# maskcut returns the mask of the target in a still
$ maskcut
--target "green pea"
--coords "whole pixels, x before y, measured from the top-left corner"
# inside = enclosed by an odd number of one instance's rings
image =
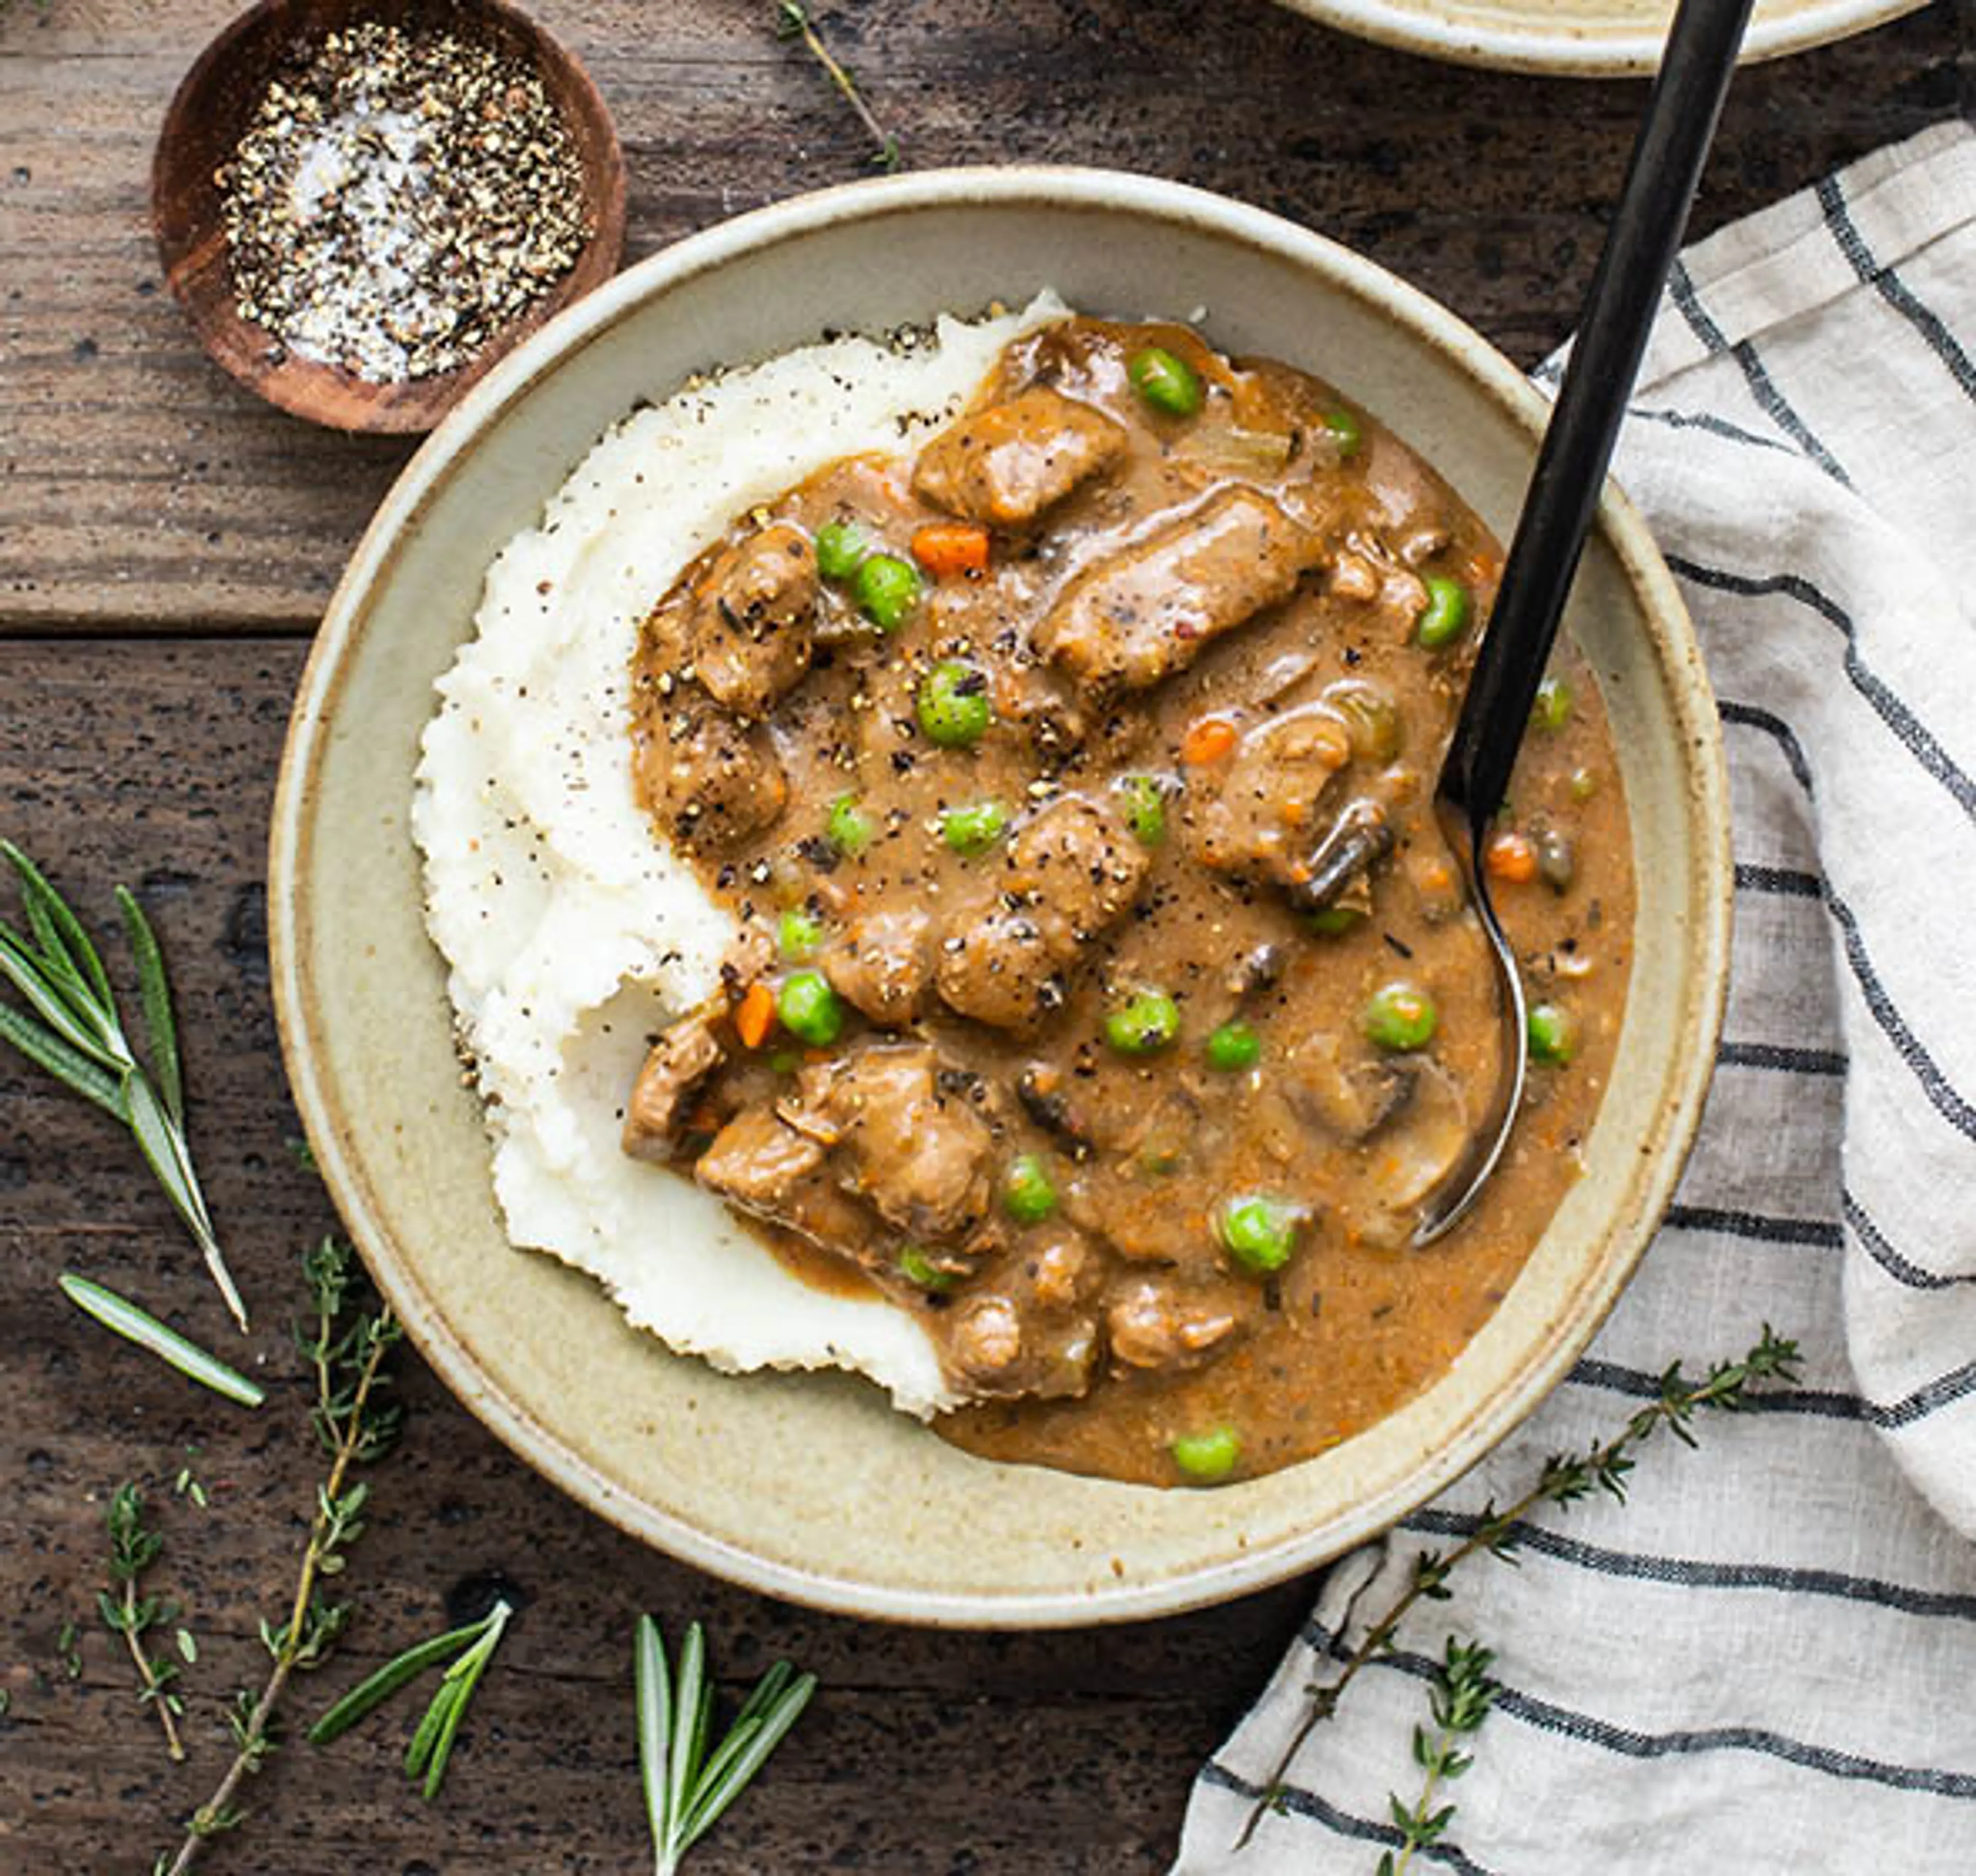
[[[1562,677],[1546,677],[1539,686],[1530,717],[1534,727],[1554,733],[1562,730],[1570,720],[1574,701],[1571,687]]]
[[[1422,648],[1431,650],[1444,648],[1458,638],[1467,628],[1471,611],[1467,589],[1457,581],[1442,576],[1431,576],[1426,581],[1428,598],[1414,628],[1416,641]]]
[[[895,1260],[901,1274],[917,1287],[937,1293],[950,1290],[959,1280],[954,1274],[935,1266],[923,1251],[910,1245],[901,1248]]]
[[[1023,1225],[1036,1224],[1049,1217],[1056,1210],[1059,1196],[1039,1156],[1024,1152],[1011,1162],[1003,1179],[1002,1202],[1005,1210],[1013,1219]]]
[[[1177,1468],[1191,1479],[1204,1483],[1217,1482],[1227,1477],[1239,1462],[1241,1449],[1240,1439],[1233,1429],[1222,1425],[1204,1432],[1180,1436],[1171,1442],[1169,1450]]]
[[[956,853],[970,858],[990,849],[1006,830],[1009,817],[1008,810],[1000,803],[991,800],[948,808],[940,816],[940,833],[946,845]]]
[[[836,1041],[844,1027],[845,1014],[841,1002],[821,971],[812,968],[793,972],[783,980],[777,994],[776,1012],[783,1026],[801,1042],[814,1047],[825,1047]]]
[[[821,922],[802,908],[792,908],[782,912],[778,924],[778,943],[779,953],[785,960],[797,962],[812,955],[823,941],[824,929]]]
[[[1262,1053],[1260,1040],[1251,1027],[1240,1022],[1232,1022],[1219,1026],[1208,1037],[1205,1050],[1208,1067],[1220,1073],[1237,1073],[1254,1067]]]
[[[1384,985],[1368,1000],[1361,1017],[1364,1034],[1378,1047],[1398,1053],[1424,1049],[1435,1034],[1438,1020],[1437,1007],[1426,992],[1403,981]]]
[[[1560,1065],[1568,1063],[1576,1050],[1576,1026],[1568,1011],[1558,1005],[1543,1002],[1532,1006],[1527,1013],[1526,1030],[1530,1053],[1539,1062]]]
[[[1220,1222],[1221,1240],[1234,1261],[1253,1274],[1266,1274],[1283,1269],[1291,1257],[1304,1215],[1299,1208],[1263,1196],[1247,1196],[1230,1202],[1223,1212]]]
[[[846,580],[855,573],[869,549],[863,531],[854,523],[840,520],[825,524],[815,536],[815,552],[818,572],[823,577],[836,580]]]
[[[922,589],[921,577],[911,562],[891,555],[872,554],[858,565],[852,582],[853,595],[860,609],[882,633],[891,634],[900,629],[919,602]]]
[[[863,852],[869,845],[874,831],[870,818],[859,807],[855,794],[847,793],[837,796],[832,804],[826,825],[826,836],[831,845],[841,852],[852,858]]]
[[[916,711],[920,727],[933,743],[944,748],[970,747],[986,733],[993,718],[986,674],[977,667],[960,660],[948,659],[935,664],[923,680],[917,694]]]
[[[1121,777],[1117,785],[1125,801],[1127,823],[1135,838],[1146,848],[1155,848],[1164,842],[1167,829],[1164,791],[1157,779],[1147,774]]]
[[[1354,930],[1365,922],[1368,915],[1360,907],[1336,903],[1308,915],[1305,922],[1312,931],[1326,937],[1340,937]]]
[[[1357,453],[1362,443],[1362,430],[1358,418],[1349,409],[1340,408],[1326,414],[1323,426],[1333,440],[1340,460],[1348,460]]]
[[[1133,353],[1127,361],[1128,378],[1139,396],[1152,409],[1174,417],[1188,417],[1200,409],[1204,395],[1198,374],[1184,359],[1164,348],[1149,347]]]
[[[1170,1046],[1177,1035],[1180,1021],[1178,1007],[1171,996],[1156,989],[1145,987],[1109,1013],[1105,1024],[1105,1034],[1108,1044],[1121,1054],[1135,1055],[1154,1053]]]

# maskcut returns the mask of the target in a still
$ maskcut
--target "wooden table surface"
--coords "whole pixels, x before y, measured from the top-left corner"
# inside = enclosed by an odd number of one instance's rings
[[[196,1152],[278,1388],[260,1416],[235,1415],[84,1322],[54,1287],[59,1268],[82,1268],[219,1343],[228,1338],[191,1251],[119,1129],[5,1053],[0,1061],[0,1871],[141,1875],[226,1763],[225,1701],[261,1667],[255,1626],[291,1583],[315,1478],[300,1374],[280,1333],[301,1248],[332,1224],[320,1191],[284,1149],[295,1132],[269,1007],[263,902],[265,827],[291,688],[340,564],[410,447],[315,432],[252,401],[203,359],[161,285],[144,212],[151,143],[171,89],[229,0],[12,0],[0,33],[0,829],[40,858],[91,920],[110,924],[114,881],[137,888],[159,923],[180,985]],[[1170,1858],[1192,1772],[1264,1680],[1308,1596],[1296,1584],[1184,1620],[1049,1637],[917,1634],[817,1615],[741,1592],[641,1548],[565,1500],[509,1455],[407,1356],[408,1434],[377,1477],[374,1516],[346,1578],[358,1610],[338,1663],[301,1691],[301,1713],[443,1619],[447,1601],[497,1571],[532,1598],[477,1703],[441,1802],[421,1804],[394,1770],[397,1719],[321,1751],[292,1746],[251,1788],[247,1827],[212,1850],[211,1868],[295,1875],[632,1870],[647,1866],[627,1691],[628,1630],[637,1611],[706,1622],[716,1663],[737,1678],[784,1651],[820,1673],[825,1690],[793,1744],[692,1860],[699,1871],[1142,1871]],[[916,166],[1017,159],[1105,164],[1184,179],[1276,210],[1346,242],[1442,298],[1526,366],[1565,335],[1588,277],[1644,87],[1471,73],[1358,43],[1255,0],[845,0],[817,14]],[[617,116],[631,167],[631,259],[736,212],[862,172],[868,143],[812,63],[775,35],[770,0],[542,0],[537,12],[586,59]],[[1732,94],[1696,219],[1711,229],[1870,149],[1976,106],[1976,6],[1945,0],[1854,41],[1746,72]],[[156,1583],[183,1602],[199,1658],[184,1671],[189,1760],[173,1767],[93,1607],[102,1575],[104,1500],[127,1476],[151,1485],[168,1543]],[[193,1444],[209,1508],[171,1497],[169,1484]],[[71,1619],[83,1634],[79,1678],[59,1664],[58,1637]]]

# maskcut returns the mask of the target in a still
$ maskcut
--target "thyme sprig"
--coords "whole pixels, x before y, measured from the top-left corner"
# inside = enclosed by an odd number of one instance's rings
[[[242,1690],[229,1715],[235,1755],[212,1794],[189,1818],[175,1855],[158,1861],[159,1876],[185,1876],[212,1838],[236,1828],[245,1816],[237,1802],[244,1781],[262,1767],[277,1746],[273,1720],[291,1676],[319,1667],[331,1653],[348,1618],[347,1605],[325,1601],[321,1585],[344,1570],[348,1547],[361,1535],[370,1487],[351,1476],[388,1452],[400,1429],[401,1412],[380,1400],[391,1383],[386,1364],[402,1333],[388,1306],[373,1304],[349,1246],[326,1238],[302,1259],[311,1311],[295,1333],[297,1345],[315,1371],[315,1396],[311,1423],[328,1461],[286,1617],[279,1624],[263,1620],[259,1630],[272,1666],[259,1693]]]
[[[29,1008],[0,1004],[0,1038],[129,1128],[162,1188],[197,1243],[229,1310],[244,1331],[247,1314],[228,1268],[193,1165],[185,1126],[183,1080],[170,985],[158,941],[137,898],[120,885],[114,889],[136,964],[150,1060],[148,1070],[132,1047],[98,951],[79,919],[32,862],[12,842],[0,839],[0,852],[18,876],[28,936],[0,921],[0,975],[12,982]]]
[[[1751,1393],[1767,1383],[1794,1381],[1800,1356],[1796,1341],[1779,1337],[1766,1323],[1758,1340],[1738,1360],[1717,1362],[1699,1381],[1691,1380],[1677,1361],[1660,1375],[1657,1398],[1630,1416],[1614,1434],[1578,1454],[1550,1456],[1532,1487],[1505,1508],[1488,1502],[1475,1531],[1449,1551],[1424,1551],[1415,1559],[1412,1580],[1385,1614],[1375,1620],[1330,1682],[1310,1685],[1310,1705],[1253,1806],[1236,1844],[1238,1849],[1249,1843],[1265,1814],[1280,1800],[1288,1769],[1316,1727],[1334,1713],[1346,1689],[1368,1663],[1391,1651],[1400,1622],[1422,1600],[1447,1601],[1450,1575],[1470,1558],[1482,1553],[1512,1561],[1526,1518],[1546,1503],[1566,1510],[1598,1490],[1624,1502],[1635,1452],[1663,1428],[1688,1448],[1699,1444],[1692,1423],[1703,1411],[1734,1412],[1744,1405]]]
[[[654,1849],[654,1876],[673,1876],[683,1856],[738,1797],[805,1709],[818,1684],[813,1673],[796,1674],[786,1661],[778,1660],[763,1674],[716,1747],[708,1754],[715,1687],[706,1670],[703,1631],[697,1622],[690,1626],[680,1650],[676,1680],[670,1672],[660,1630],[649,1616],[640,1617],[634,1639],[634,1680],[641,1777]]]
[[[361,1683],[323,1714],[306,1736],[313,1745],[327,1744],[353,1726],[407,1682],[442,1661],[451,1660],[409,1745],[404,1761],[407,1776],[423,1779],[423,1795],[430,1801],[440,1791],[459,1724],[515,1611],[511,1602],[500,1598],[480,1620],[457,1627],[405,1650]]]
[[[851,107],[876,145],[873,164],[889,172],[901,167],[901,150],[898,136],[886,128],[868,105],[852,74],[830,51],[817,29],[806,7],[795,0],[779,0],[777,31],[779,38],[801,41]]]
[[[1452,1635],[1447,1637],[1443,1661],[1434,1670],[1429,1694],[1432,1729],[1416,1724],[1412,1736],[1412,1756],[1423,1772],[1422,1790],[1410,1807],[1395,1793],[1389,1797],[1390,1815],[1402,1838],[1398,1855],[1387,1850],[1378,1865],[1378,1876],[1406,1876],[1416,1851],[1438,1843],[1456,1813],[1453,1803],[1437,1804],[1446,1785],[1464,1775],[1473,1762],[1472,1755],[1460,1750],[1458,1742],[1478,1733],[1493,1705],[1498,1685],[1487,1676],[1494,1658],[1492,1650],[1473,1643],[1461,1643]]]
[[[113,1634],[122,1636],[137,1669],[140,1683],[140,1700],[157,1712],[170,1759],[181,1762],[186,1756],[176,1724],[183,1703],[170,1684],[179,1677],[179,1667],[173,1662],[152,1659],[143,1639],[152,1628],[174,1621],[180,1610],[177,1603],[140,1591],[141,1581],[163,1548],[163,1535],[145,1525],[143,1493],[135,1482],[126,1482],[114,1492],[105,1514],[110,1545],[109,1587],[98,1594],[98,1607],[104,1625]]]

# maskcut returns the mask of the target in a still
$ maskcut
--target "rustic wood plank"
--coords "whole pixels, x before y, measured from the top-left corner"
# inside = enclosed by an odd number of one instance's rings
[[[44,17],[21,0],[0,31],[0,249],[10,260],[0,322],[0,631],[309,629],[366,517],[408,453],[408,445],[321,434],[259,405],[202,358],[160,282],[144,216],[150,144],[170,91],[199,44],[234,9],[231,0],[54,0]],[[1447,302],[1527,366],[1564,336],[1586,283],[1643,88],[1461,71],[1348,39],[1260,0],[1217,0],[1210,21],[1193,0],[851,0],[816,11],[917,166],[1012,159],[1099,163],[1179,177],[1276,209],[1345,240]],[[631,259],[734,212],[864,173],[864,136],[806,58],[776,39],[770,0],[646,5],[635,0],[555,0],[537,10],[589,63],[618,118],[631,169]],[[1941,0],[1925,11],[1854,41],[1744,73],[1733,91],[1697,214],[1711,228],[1876,145],[1970,107],[1970,8]]]
[[[272,1395],[259,1415],[229,1408],[102,1334],[60,1297],[53,1276],[72,1264],[170,1315],[211,1345],[241,1355],[191,1249],[117,1127],[7,1053],[0,1056],[0,1370],[10,1403],[0,1429],[0,1866],[12,1876],[147,1870],[167,1821],[201,1799],[224,1764],[223,1700],[262,1667],[256,1619],[281,1611],[311,1502],[306,1388],[285,1337],[299,1250],[332,1224],[319,1188],[283,1150],[292,1131],[268,1006],[262,913],[263,832],[288,702],[305,648],[293,641],[212,638],[165,642],[0,643],[0,828],[42,860],[93,926],[110,928],[112,882],[130,881],[154,911],[178,984],[199,1163],[256,1324],[244,1358]],[[1191,1774],[1270,1671],[1308,1600],[1296,1585],[1200,1617],[1056,1637],[918,1634],[814,1614],[736,1590],[654,1554],[576,1507],[510,1457],[407,1353],[403,1376],[412,1419],[403,1446],[376,1474],[375,1515],[347,1576],[358,1609],[344,1660],[298,1694],[305,1717],[496,1573],[530,1600],[482,1696],[442,1803],[428,1809],[393,1769],[410,1720],[399,1709],[324,1754],[296,1747],[253,1787],[251,1831],[214,1868],[341,1876],[357,1845],[374,1871],[606,1870],[636,1867],[642,1833],[628,1703],[629,1631],[641,1609],[677,1628],[698,1617],[730,1690],[784,1653],[820,1673],[828,1690],[795,1746],[695,1859],[697,1869],[1153,1871],[1168,1856]],[[107,1495],[133,1475],[150,1488],[168,1546],[153,1586],[183,1601],[201,1658],[186,1674],[191,1762],[173,1769],[132,1696],[128,1664],[93,1620]],[[193,1443],[210,1508],[172,1498],[170,1482]],[[84,1677],[71,1683],[56,1663],[56,1637],[69,1619],[83,1630]]]

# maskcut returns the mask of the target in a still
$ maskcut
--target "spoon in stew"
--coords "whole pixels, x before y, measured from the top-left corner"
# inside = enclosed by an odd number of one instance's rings
[[[1480,859],[1490,823],[1504,800],[1659,301],[1714,134],[1752,0],[1681,0],[1635,143],[1630,165],[1507,559],[1501,582],[1436,787],[1435,813],[1481,918],[1497,974],[1504,1047],[1492,1105],[1461,1156],[1421,1204],[1411,1242],[1418,1248],[1439,1239],[1467,1214],[1500,1162],[1519,1109],[1528,1064],[1527,1007],[1517,960],[1494,912]]]

